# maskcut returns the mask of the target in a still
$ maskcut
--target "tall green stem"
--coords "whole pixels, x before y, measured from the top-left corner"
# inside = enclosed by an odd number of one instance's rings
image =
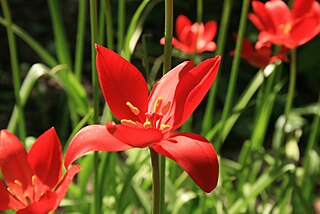
[[[223,55],[225,48],[226,41],[229,24],[230,22],[231,12],[233,0],[225,0],[224,2],[222,16],[218,33],[216,54],[219,55]],[[220,75],[218,75],[213,85],[210,90],[208,98],[208,100],[205,112],[202,124],[202,134],[207,134],[208,131],[212,128],[213,124],[213,116],[215,101]],[[219,73],[221,70],[222,66],[220,66]]]
[[[13,78],[14,92],[16,103],[18,109],[19,115],[19,119],[18,123],[19,127],[19,132],[20,138],[23,143],[25,142],[26,132],[24,117],[23,108],[19,94],[21,82],[19,72],[19,65],[18,61],[16,44],[14,34],[12,28],[12,23],[10,11],[7,1],[8,0],[1,0],[1,4],[4,16],[7,22],[6,29],[7,27],[7,32],[9,48],[11,64],[12,74]]]
[[[113,25],[112,12],[110,2],[110,0],[105,0],[106,19],[107,31],[107,47],[112,50],[114,49],[114,45],[113,32]]]
[[[242,7],[239,30],[238,31],[238,35],[236,43],[235,53],[233,61],[231,70],[231,74],[227,92],[226,99],[221,119],[222,123],[222,126],[220,132],[222,134],[225,123],[226,120],[229,115],[232,105],[233,98],[237,79],[239,67],[241,50],[242,48],[242,42],[245,34],[245,30],[247,21],[247,17],[249,6],[250,1],[248,0],[244,0],[242,6]],[[218,152],[223,142],[221,136],[217,144],[216,149]]]
[[[95,43],[97,42],[98,36],[98,32],[97,25],[98,27],[97,18],[97,1],[95,0],[90,0],[90,14],[91,36],[91,58],[92,62],[91,66],[92,72],[92,77],[93,99],[94,115],[93,117],[94,123],[98,123],[99,107],[99,92],[97,76],[96,67],[96,63],[95,58],[96,54],[95,47]],[[94,184],[93,205],[93,213],[96,214],[100,214],[101,212],[101,198],[100,189],[98,185],[99,184],[98,165],[98,154],[96,151],[94,154]]]
[[[121,53],[124,43],[124,35],[126,19],[125,13],[126,11],[126,1],[124,0],[119,0],[118,3],[118,36],[117,34],[118,42],[118,49],[117,49],[119,54],[122,55],[122,53]]]
[[[197,0],[197,21],[198,23],[202,22],[203,12],[203,0]]]
[[[296,80],[296,75],[297,71],[296,66],[296,48],[295,50],[294,48],[290,50],[291,55],[290,64],[290,72],[289,87],[288,92],[287,99],[285,107],[285,124],[287,123],[289,118],[289,114],[291,110],[294,96]]]
[[[153,214],[157,214],[162,213],[160,210],[160,191],[161,187],[160,180],[159,159],[159,154],[155,152],[151,147],[150,149],[151,158],[152,168],[152,177],[153,181],[152,192],[152,212]]]

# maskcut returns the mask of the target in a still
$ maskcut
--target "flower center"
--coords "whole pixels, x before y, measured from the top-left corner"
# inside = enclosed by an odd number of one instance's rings
[[[171,101],[167,102],[164,106],[163,103],[162,97],[158,97],[154,105],[153,111],[145,113],[146,118],[144,122],[142,123],[139,122],[126,119],[122,119],[121,122],[124,125],[130,127],[136,127],[140,125],[144,128],[155,128],[161,130],[159,131],[164,131],[170,129],[170,125],[163,123],[162,122],[163,116],[167,114],[170,109],[171,105]],[[133,114],[139,117],[140,113],[140,110],[130,102],[129,101],[125,103],[130,109]]]
[[[282,31],[284,34],[288,34],[291,30],[292,28],[292,24],[288,23],[284,24],[280,24],[279,27]]]

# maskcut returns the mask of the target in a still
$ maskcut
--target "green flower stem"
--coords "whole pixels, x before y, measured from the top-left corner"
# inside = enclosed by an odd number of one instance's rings
[[[107,34],[107,47],[112,50],[114,50],[114,46],[113,31],[113,27],[112,10],[111,9],[110,0],[105,0],[105,8],[106,16]]]
[[[165,27],[164,34],[165,38],[164,53],[163,74],[164,76],[171,68],[172,46],[172,42],[173,22],[173,0],[165,0]],[[160,193],[159,191],[160,197],[160,213],[164,213],[165,211],[164,207],[165,189],[165,178],[166,164],[166,160],[164,156],[160,156]]]
[[[117,46],[118,45],[117,49],[119,54],[122,55],[122,51],[124,43],[124,33],[125,29],[126,15],[125,17],[126,9],[126,0],[119,0],[118,3],[118,29],[117,36],[118,42]]]
[[[225,48],[226,41],[228,30],[231,14],[231,12],[233,0],[225,0],[224,3],[223,7],[222,16],[218,33],[216,54],[219,55],[223,55]],[[202,134],[207,134],[210,129],[212,128],[213,124],[213,115],[215,103],[215,99],[217,91],[218,86],[219,78],[220,75],[218,74],[216,79],[213,85],[210,90],[208,97],[208,100],[204,116],[202,123]],[[221,71],[222,66],[220,66],[219,72]]]
[[[197,0],[197,21],[198,23],[202,22],[203,12],[203,0]]]
[[[90,0],[90,14],[91,36],[91,58],[92,62],[91,66],[92,74],[93,99],[93,106],[94,110],[93,121],[94,123],[98,123],[99,107],[99,92],[97,75],[95,57],[96,57],[95,44],[97,42],[98,32],[97,25],[98,27],[97,18],[97,0]],[[96,214],[100,214],[101,212],[101,198],[100,189],[98,185],[99,184],[98,165],[98,156],[99,158],[98,152],[94,152],[94,182],[93,205],[93,213]]]
[[[294,96],[296,80],[296,75],[297,71],[296,66],[296,49],[291,49],[290,51],[291,55],[290,64],[290,72],[289,87],[288,92],[287,99],[285,107],[285,126],[287,123],[289,118],[289,114],[291,110]]]
[[[160,212],[160,179],[159,160],[159,154],[155,152],[151,147],[150,150],[152,167],[152,177],[153,181],[152,192],[152,213],[154,214],[158,214],[163,212]]]
[[[25,143],[26,131],[25,123],[24,118],[23,108],[19,94],[21,81],[20,79],[19,70],[19,64],[18,60],[16,44],[14,34],[12,28],[12,23],[10,11],[7,1],[8,0],[1,0],[1,4],[4,16],[7,22],[6,29],[7,27],[7,32],[9,48],[11,64],[12,74],[13,77],[14,93],[17,107],[19,115],[18,121],[19,129],[19,136],[22,142]]]
[[[248,0],[244,0],[242,6],[241,16],[240,20],[240,24],[238,32],[238,36],[236,44],[235,53],[233,61],[231,70],[231,74],[227,92],[225,104],[223,110],[221,119],[222,123],[222,127],[221,128],[220,133],[222,133],[227,118],[228,118],[232,105],[233,98],[237,79],[239,67],[241,50],[242,48],[242,42],[245,34],[245,30],[247,21],[247,17],[249,6],[250,1]],[[219,151],[219,150],[222,145],[223,141],[221,136],[218,138],[220,138],[217,143],[216,150]]]

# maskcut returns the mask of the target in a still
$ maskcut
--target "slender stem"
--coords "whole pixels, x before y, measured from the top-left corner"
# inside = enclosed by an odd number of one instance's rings
[[[7,1],[8,0],[1,0],[1,4],[4,16],[7,22],[6,29],[7,27],[7,32],[9,48],[11,64],[12,74],[13,78],[14,92],[16,103],[18,110],[19,115],[18,119],[19,131],[20,138],[23,143],[25,143],[26,131],[24,117],[23,108],[19,92],[20,92],[20,87],[21,83],[19,71],[19,64],[18,60],[16,44],[14,34],[12,28],[12,23],[10,11]]]
[[[290,51],[291,55],[290,64],[290,72],[289,87],[288,92],[287,99],[285,107],[285,124],[287,123],[289,118],[289,114],[291,110],[294,96],[296,80],[296,72],[297,74],[296,67],[296,49],[291,49]]]
[[[97,25],[98,27],[97,18],[97,0],[90,0],[90,14],[91,36],[91,58],[92,62],[91,66],[92,72],[92,78],[93,96],[93,100],[94,116],[93,117],[94,123],[98,123],[99,107],[99,92],[97,76],[95,58],[95,43],[97,42],[98,32]],[[93,209],[93,213],[96,214],[100,214],[101,212],[101,198],[100,189],[98,185],[99,184],[98,165],[98,154],[96,151],[94,154],[94,180]]]
[[[125,17],[126,9],[126,1],[124,0],[119,0],[118,3],[118,45],[118,49],[117,49],[119,54],[121,55],[121,53],[124,43],[124,33],[125,29],[126,15]]]
[[[225,104],[223,110],[221,119],[222,123],[222,127],[221,128],[220,133],[222,133],[226,120],[229,115],[232,105],[233,97],[235,89],[238,74],[240,59],[240,55],[242,47],[242,42],[245,34],[245,30],[247,21],[247,17],[249,6],[250,1],[248,0],[244,0],[242,6],[242,7],[239,30],[238,31],[238,35],[236,44],[235,53],[233,61],[231,70],[231,74],[227,92]],[[220,148],[223,142],[222,143],[221,135],[220,138],[217,143],[216,149],[219,151]]]
[[[197,21],[198,23],[202,22],[203,12],[203,0],[197,0]]]
[[[225,0],[224,2],[222,16],[218,33],[216,54],[221,55],[224,53],[226,41],[231,14],[231,12],[233,0]],[[219,74],[210,90],[208,98],[208,100],[205,112],[202,124],[202,134],[205,134],[212,128],[213,124],[213,115],[215,103],[215,99],[217,92],[218,84],[220,76]],[[220,72],[222,67],[223,66],[220,66]]]
[[[158,214],[163,212],[160,212],[160,179],[159,160],[159,156],[151,147],[150,149],[151,158],[152,168],[152,176],[153,180],[152,193],[152,213],[154,214]]]
[[[112,12],[110,2],[110,0],[105,0],[106,21],[107,29],[107,47],[112,50],[114,49],[114,45],[113,32],[113,25]]]
[[[83,54],[85,33],[86,15],[87,4],[87,0],[79,0],[78,11],[78,16],[77,33],[76,42],[75,61],[75,66],[74,64],[75,70],[75,74],[78,80],[82,79],[81,78],[82,69],[83,63]]]

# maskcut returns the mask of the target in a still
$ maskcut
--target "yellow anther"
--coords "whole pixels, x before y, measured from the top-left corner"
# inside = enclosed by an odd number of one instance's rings
[[[32,177],[32,185],[35,186],[36,176],[34,174]]]
[[[157,112],[160,108],[162,103],[162,97],[158,97],[154,105],[154,112],[157,113]]]
[[[291,30],[292,28],[292,24],[288,23],[286,24],[280,24],[279,27],[283,32],[284,34],[288,34]]]
[[[169,101],[162,109],[162,115],[164,115],[169,111],[171,106],[171,102]]]
[[[126,102],[126,105],[129,107],[133,114],[137,115],[135,116],[139,115],[140,111],[139,109],[129,102]]]
[[[22,183],[18,180],[16,180],[18,179],[14,180],[14,183],[21,187],[22,187]]]
[[[145,123],[144,121],[143,127],[146,128],[152,128],[152,125],[150,121],[146,121]]]
[[[163,131],[168,130],[170,127],[170,125],[165,124],[161,124],[160,126],[160,130]]]
[[[130,127],[135,127],[136,125],[136,123],[134,121],[125,119],[122,119],[121,122],[123,125]]]

